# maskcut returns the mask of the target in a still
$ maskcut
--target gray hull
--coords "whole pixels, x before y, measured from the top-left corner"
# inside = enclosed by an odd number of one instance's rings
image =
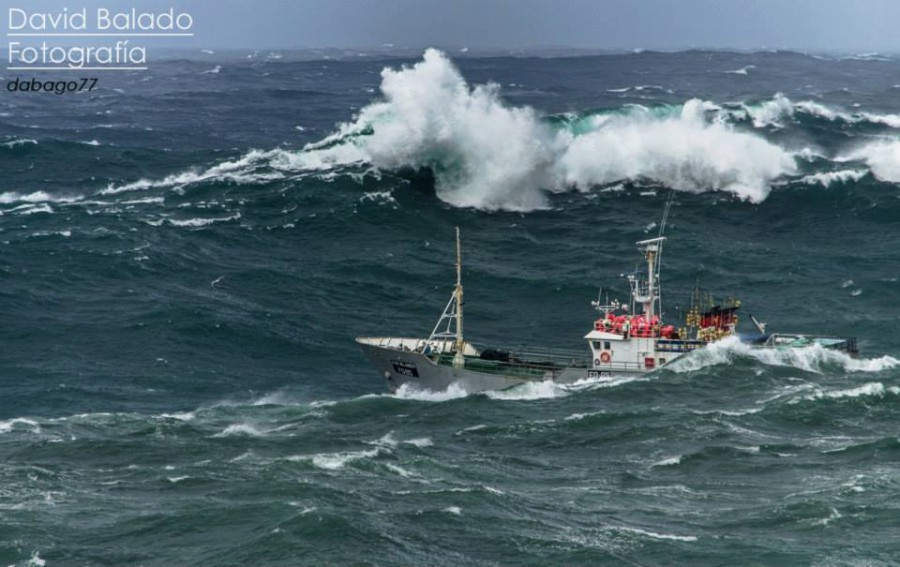
[[[528,376],[513,375],[495,371],[485,372],[466,367],[470,365],[468,360],[464,367],[455,367],[451,364],[435,362],[437,357],[418,352],[398,349],[370,344],[363,340],[358,340],[363,352],[378,370],[393,393],[405,384],[417,389],[436,391],[442,391],[454,386],[469,392],[478,392],[490,390],[500,390],[531,382],[551,381],[562,384],[571,383],[591,378],[600,378],[610,374],[582,367],[559,368],[542,372],[533,370]]]

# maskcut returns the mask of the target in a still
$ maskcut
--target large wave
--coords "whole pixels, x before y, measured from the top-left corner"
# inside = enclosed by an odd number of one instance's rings
[[[819,153],[804,147],[795,152],[766,139],[764,130],[781,128],[799,118],[891,128],[900,127],[900,115],[860,112],[852,113],[811,101],[793,101],[780,94],[759,103],[721,103],[692,99],[680,105],[633,106],[578,115],[543,117],[533,108],[511,106],[502,100],[498,84],[470,86],[449,59],[438,50],[428,49],[418,64],[382,71],[381,99],[362,108],[352,121],[339,124],[333,134],[300,150],[251,151],[239,159],[199,171],[187,171],[159,181],[144,180],[104,189],[103,194],[221,180],[242,184],[262,183],[311,172],[359,174],[360,169],[384,171],[428,169],[434,176],[437,196],[452,205],[490,210],[528,211],[547,207],[547,193],[580,190],[627,181],[649,182],[688,192],[722,191],[757,204],[766,198],[773,186],[795,181],[825,185],[857,181],[866,175],[866,169],[801,172],[795,158]],[[881,181],[900,182],[900,141],[877,141],[833,160],[862,162]]]
[[[398,70],[384,69],[381,90],[384,100],[363,108],[354,122],[342,124],[334,135],[283,158],[283,167],[318,168],[364,162],[386,170],[406,167],[431,169],[435,176],[437,196],[455,205],[486,209],[529,210],[546,206],[544,191],[560,191],[641,178],[686,191],[726,190],[745,200],[759,201],[766,197],[772,179],[795,171],[791,154],[755,134],[737,132],[731,125],[706,119],[710,104],[697,100],[687,101],[679,112],[658,113],[637,106],[619,115],[597,115],[584,123],[579,131],[546,123],[532,108],[507,106],[500,98],[497,84],[470,87],[448,58],[438,50],[428,49],[420,63]]]
[[[604,119],[595,130],[579,135],[560,135],[566,140],[565,151],[557,161],[557,166],[564,176],[567,185],[583,188],[628,179],[646,178],[675,189],[696,192],[713,190],[730,192],[741,198],[758,203],[768,195],[771,183],[775,178],[796,172],[793,156],[783,149],[754,134],[739,132],[726,122],[708,119],[707,112],[718,110],[716,105],[694,99],[686,102],[678,115],[663,118],[640,107],[634,111]]]

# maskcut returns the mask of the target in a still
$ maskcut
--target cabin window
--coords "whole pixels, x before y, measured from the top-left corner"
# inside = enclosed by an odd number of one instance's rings
[[[611,349],[611,345],[610,341],[604,341],[604,348],[605,350],[609,350]]]
[[[601,341],[593,341],[593,346],[594,350],[601,350]]]

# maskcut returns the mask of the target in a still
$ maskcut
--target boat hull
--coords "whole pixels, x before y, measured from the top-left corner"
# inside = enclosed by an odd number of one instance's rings
[[[441,391],[455,387],[471,393],[492,390],[500,390],[531,382],[551,381],[562,384],[573,383],[580,380],[601,378],[611,376],[611,372],[582,367],[570,367],[554,368],[546,371],[534,370],[526,376],[508,373],[479,371],[468,366],[481,361],[469,359],[460,366],[436,362],[439,357],[401,348],[380,346],[359,338],[357,341],[365,355],[377,369],[385,380],[389,389],[394,392],[404,385],[420,390]],[[615,371],[615,375],[626,374],[644,374],[638,371]]]

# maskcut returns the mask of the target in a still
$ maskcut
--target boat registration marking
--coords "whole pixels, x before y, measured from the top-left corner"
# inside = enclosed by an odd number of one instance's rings
[[[419,377],[416,365],[413,363],[397,360],[390,360],[395,373],[406,376],[411,377]]]

